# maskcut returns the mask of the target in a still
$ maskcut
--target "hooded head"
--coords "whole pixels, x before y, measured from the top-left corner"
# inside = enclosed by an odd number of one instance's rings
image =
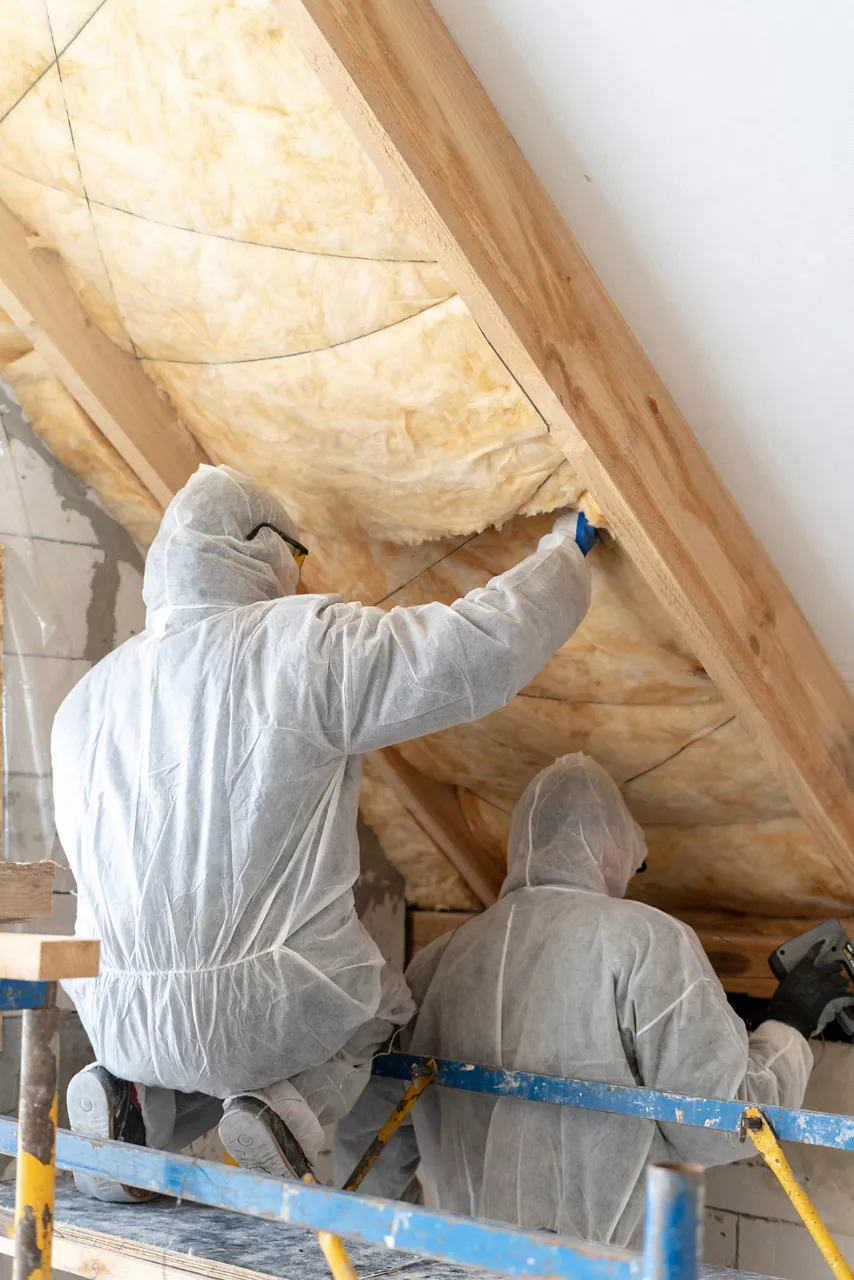
[[[289,546],[271,529],[262,529],[250,543],[246,535],[265,521],[296,540],[297,529],[276,498],[232,468],[202,465],[169,505],[146,560],[143,591],[149,625],[155,612],[167,608],[171,611],[226,608],[276,599],[293,593],[300,575]]]
[[[559,886],[623,897],[629,881],[646,856],[644,833],[631,816],[614,781],[596,761],[580,753],[564,756],[538,774],[526,788],[513,814],[508,846],[508,872],[501,895],[525,886]]]

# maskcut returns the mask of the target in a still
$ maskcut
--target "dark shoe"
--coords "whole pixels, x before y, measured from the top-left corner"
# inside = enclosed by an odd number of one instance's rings
[[[133,1100],[129,1083],[115,1078],[102,1066],[96,1064],[86,1068],[71,1079],[67,1092],[67,1104],[71,1131],[95,1139],[110,1139],[145,1146],[145,1131],[141,1111]],[[126,1185],[105,1176],[75,1171],[74,1180],[79,1191],[90,1198],[113,1203],[135,1203],[155,1198],[158,1193]]]
[[[219,1137],[229,1155],[243,1168],[284,1178],[302,1180],[307,1176],[314,1180],[314,1173],[301,1146],[283,1120],[268,1106],[255,1098],[246,1096],[229,1100],[218,1127]]]

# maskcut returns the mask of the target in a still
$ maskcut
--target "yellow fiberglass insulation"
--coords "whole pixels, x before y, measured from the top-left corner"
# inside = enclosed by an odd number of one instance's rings
[[[311,548],[304,585],[387,607],[456,597],[523,557],[561,505],[594,501],[542,418],[491,346],[286,33],[270,0],[9,0],[0,7],[0,196],[39,244],[55,250],[94,323],[139,360],[214,462],[227,461],[271,487],[295,515]],[[706,907],[792,915],[851,910],[854,904],[754,745],[622,548],[608,537],[591,557],[594,603],[581,629],[510,706],[481,722],[403,745],[403,756],[424,774],[455,787],[470,831],[492,858],[502,861],[512,806],[536,771],[563,751],[589,750],[612,772],[649,836],[650,870],[635,891],[669,909]],[[161,509],[23,336],[0,316],[0,365],[39,432],[141,542],[151,541]],[[470,888],[367,762],[362,808],[418,906],[466,909],[478,904]]]

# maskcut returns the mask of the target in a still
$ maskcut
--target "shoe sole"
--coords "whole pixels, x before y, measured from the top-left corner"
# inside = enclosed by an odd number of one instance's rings
[[[219,1137],[228,1153],[240,1167],[256,1172],[260,1172],[286,1179],[297,1179],[296,1173],[263,1117],[263,1113],[255,1114],[241,1110],[236,1110],[224,1115],[218,1126]]]
[[[114,1138],[113,1120],[115,1112],[111,1079],[106,1071],[97,1068],[80,1072],[70,1080],[66,1096],[71,1131],[96,1140],[110,1140]],[[104,1202],[130,1204],[154,1198],[155,1193],[136,1188],[127,1187],[116,1180],[100,1175],[74,1171],[73,1175],[76,1187],[84,1196]]]

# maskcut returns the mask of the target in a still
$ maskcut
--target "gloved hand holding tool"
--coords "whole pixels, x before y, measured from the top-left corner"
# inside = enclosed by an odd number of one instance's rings
[[[824,1028],[841,1006],[837,1003],[849,996],[854,1006],[854,994],[848,980],[846,965],[838,956],[826,963],[820,963],[818,959],[825,947],[824,941],[817,941],[807,953],[781,980],[769,1005],[768,1018],[796,1028],[807,1040]],[[825,1016],[830,1005],[836,1006]]]

